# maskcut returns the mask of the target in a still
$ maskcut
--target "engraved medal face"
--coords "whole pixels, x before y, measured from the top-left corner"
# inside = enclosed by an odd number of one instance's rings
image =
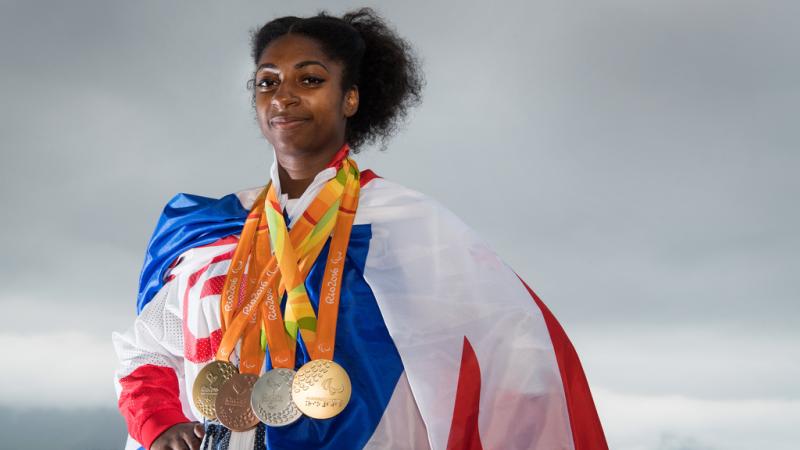
[[[300,418],[302,414],[293,401],[291,392],[295,371],[287,368],[277,368],[265,373],[254,385],[251,398],[251,405],[254,413],[262,422],[270,426],[277,427],[292,424]]]
[[[226,427],[233,431],[245,431],[254,427],[258,424],[259,420],[253,413],[251,408],[250,401],[253,386],[258,379],[258,375],[246,374],[236,374],[222,385],[216,398],[215,407],[218,420]]]
[[[228,362],[216,360],[204,366],[198,374],[193,384],[192,394],[194,405],[203,416],[210,420],[216,419],[215,402],[220,387],[238,371],[234,365]]]
[[[292,384],[292,398],[300,411],[312,418],[323,419],[334,417],[343,411],[350,399],[352,389],[350,379],[343,367],[331,360],[319,359],[305,364],[297,371]]]

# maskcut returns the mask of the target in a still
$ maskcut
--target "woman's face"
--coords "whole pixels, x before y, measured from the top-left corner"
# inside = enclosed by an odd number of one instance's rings
[[[298,155],[307,154],[334,153],[344,143],[346,119],[356,113],[358,97],[356,88],[343,92],[341,88],[343,66],[340,62],[329,59],[315,40],[299,35],[285,35],[271,42],[261,54],[255,76],[254,95],[258,121],[263,134],[279,153]]]

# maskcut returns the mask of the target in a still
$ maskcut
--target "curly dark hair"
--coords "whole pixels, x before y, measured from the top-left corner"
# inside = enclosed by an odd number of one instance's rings
[[[289,16],[274,19],[251,33],[251,54],[256,66],[264,49],[275,39],[287,34],[297,34],[309,37],[317,41],[327,56],[343,63],[342,92],[355,85],[359,88],[359,106],[356,114],[347,120],[345,138],[355,154],[363,144],[380,142],[381,148],[385,150],[388,139],[395,133],[407,114],[409,108],[420,103],[424,80],[418,58],[409,44],[397,35],[372,8],[363,8],[347,13],[339,18],[322,11],[315,16],[304,18]],[[252,88],[254,82],[252,78],[247,85]],[[255,101],[255,92],[253,92],[253,106]]]

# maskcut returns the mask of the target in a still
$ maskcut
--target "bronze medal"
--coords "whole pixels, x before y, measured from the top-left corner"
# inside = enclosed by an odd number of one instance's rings
[[[296,371],[286,368],[277,368],[264,373],[252,389],[251,405],[254,413],[263,423],[273,427],[285,426],[293,423],[302,417],[302,413],[292,400],[292,384]]]
[[[192,394],[194,405],[201,414],[208,419],[212,420],[216,418],[215,403],[220,387],[238,371],[234,365],[228,362],[219,360],[215,360],[203,367],[198,374],[193,384]]]
[[[344,410],[350,399],[352,389],[350,379],[343,367],[333,361],[325,359],[318,359],[305,364],[297,371],[292,384],[292,397],[299,410],[308,416],[317,419],[326,419],[336,416]]]
[[[217,418],[223,425],[233,431],[246,431],[254,427],[259,423],[259,419],[253,413],[250,402],[253,385],[257,382],[259,376],[251,374],[235,374],[220,387],[215,403]]]

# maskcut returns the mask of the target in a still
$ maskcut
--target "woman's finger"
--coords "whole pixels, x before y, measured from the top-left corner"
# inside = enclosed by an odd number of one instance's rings
[[[201,439],[204,437],[205,432],[204,427],[202,424],[198,423],[194,426],[194,435]]]
[[[199,438],[193,434],[187,433],[188,434],[184,437],[185,439],[185,443],[188,449],[191,450],[198,450],[200,449],[201,439]]]

